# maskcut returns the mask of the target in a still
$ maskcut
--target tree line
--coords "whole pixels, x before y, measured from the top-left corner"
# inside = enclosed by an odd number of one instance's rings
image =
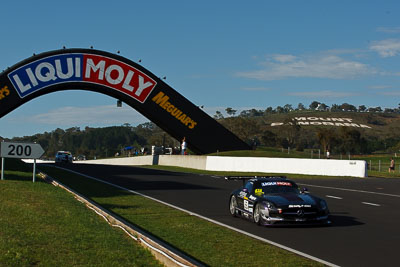
[[[263,111],[255,109],[245,110],[235,117],[237,111],[229,107],[225,109],[229,117],[219,116],[213,116],[224,126],[250,145],[254,147],[260,146],[295,149],[299,151],[306,149],[320,149],[324,151],[329,150],[333,153],[361,153],[366,154],[378,151],[400,151],[400,137],[397,133],[400,129],[400,125],[387,125],[385,120],[393,121],[400,116],[396,108],[394,113],[382,111],[357,115],[367,123],[381,128],[383,132],[378,133],[374,130],[367,130],[349,127],[307,126],[301,126],[293,122],[291,116],[285,114],[291,112],[300,116],[307,114],[315,114],[315,107],[321,107],[321,103],[310,103],[309,109],[299,109],[304,107],[299,104],[298,109],[292,110],[290,105],[274,109],[270,107]],[[153,145],[166,147],[179,148],[180,142],[174,139],[153,123],[149,122],[132,127],[129,123],[118,126],[99,128],[86,127],[82,130],[78,127],[72,127],[64,130],[59,128],[52,131],[38,134],[32,136],[16,137],[10,141],[37,142],[45,149],[45,157],[54,158],[55,153],[60,150],[67,150],[72,152],[74,156],[84,155],[88,158],[96,158],[112,157],[117,154],[123,155],[144,149],[149,152]],[[332,116],[340,116],[339,113],[349,109],[346,103],[338,106],[338,111],[333,111],[334,105],[330,106],[331,112],[338,112]],[[282,119],[283,125],[276,127],[272,127],[268,120],[276,117]],[[363,108],[358,107],[357,112],[362,112]]]
[[[374,107],[366,107],[365,105],[361,105],[357,107],[351,104],[346,103],[340,104],[333,104],[329,106],[324,103],[316,101],[313,101],[307,108],[304,104],[300,103],[295,108],[292,104],[287,104],[283,106],[278,106],[274,108],[270,106],[263,110],[254,109],[244,110],[239,113],[238,116],[243,117],[258,117],[271,114],[283,114],[298,111],[315,111],[338,112],[355,112],[382,113],[400,113],[400,102],[398,107],[394,108],[381,108],[380,106]],[[225,112],[230,116],[235,116],[238,111],[230,107],[226,107]],[[224,117],[221,111],[216,111],[214,118],[219,119],[225,118]]]
[[[153,123],[147,122],[134,127],[127,123],[123,125],[110,127],[98,128],[85,127],[85,129],[80,129],[80,127],[72,127],[65,130],[58,128],[50,132],[40,133],[32,136],[16,137],[10,141],[23,142],[35,142],[40,144],[45,151],[44,158],[54,158],[57,151],[64,150],[72,152],[73,156],[84,155],[89,159],[98,158],[112,157],[116,155],[124,155],[132,154],[136,151],[142,152],[144,150],[149,152],[152,145],[170,147],[179,146],[179,142],[167,134]]]

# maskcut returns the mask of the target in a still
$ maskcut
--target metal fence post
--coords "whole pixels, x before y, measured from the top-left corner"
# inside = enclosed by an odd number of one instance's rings
[[[33,182],[35,182],[36,178],[36,159],[34,159],[33,168]]]
[[[5,162],[4,157],[2,157],[1,164],[2,164],[1,171],[1,180],[4,180],[4,166]],[[0,144],[0,148],[1,150],[1,146]],[[5,140],[1,141],[4,142],[4,141]]]

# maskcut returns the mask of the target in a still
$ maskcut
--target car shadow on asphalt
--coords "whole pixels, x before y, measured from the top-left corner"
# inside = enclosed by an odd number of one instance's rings
[[[334,227],[347,227],[351,226],[362,225],[366,223],[361,222],[356,218],[351,216],[345,215],[349,213],[343,212],[335,212],[330,214],[331,226]]]

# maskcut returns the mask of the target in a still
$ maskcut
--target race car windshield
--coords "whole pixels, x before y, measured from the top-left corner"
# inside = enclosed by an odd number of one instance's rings
[[[283,193],[299,193],[299,189],[291,183],[289,182],[265,182],[261,184],[262,186],[262,191],[264,194]]]

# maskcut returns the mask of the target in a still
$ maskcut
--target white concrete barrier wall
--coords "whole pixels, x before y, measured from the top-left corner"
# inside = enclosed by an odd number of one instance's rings
[[[207,158],[206,156],[200,156],[184,155],[186,156],[178,155],[161,155],[159,156],[158,165],[173,166],[175,166],[187,168],[191,168],[195,169],[206,170],[206,166]]]
[[[104,159],[93,160],[75,161],[74,160],[74,165],[75,163],[86,164],[95,164],[116,165],[125,165],[123,166],[132,165],[153,165],[154,163],[154,157],[150,155],[150,156],[129,157],[120,157]]]
[[[101,164],[114,165],[157,165],[174,166],[204,170],[215,171],[250,172],[277,173],[300,174],[314,175],[337,176],[367,177],[367,165],[366,161],[354,160],[310,159],[278,158],[246,157],[229,157],[207,156],[158,155],[152,156],[146,156],[119,158],[115,158],[95,160],[77,161],[75,163]]]
[[[280,173],[317,175],[338,176],[343,176],[366,177],[367,173],[366,162],[358,160],[349,160],[305,159],[283,158],[271,158],[249,157],[226,157],[208,156],[207,161],[206,170],[215,171],[226,171],[251,172]]]

